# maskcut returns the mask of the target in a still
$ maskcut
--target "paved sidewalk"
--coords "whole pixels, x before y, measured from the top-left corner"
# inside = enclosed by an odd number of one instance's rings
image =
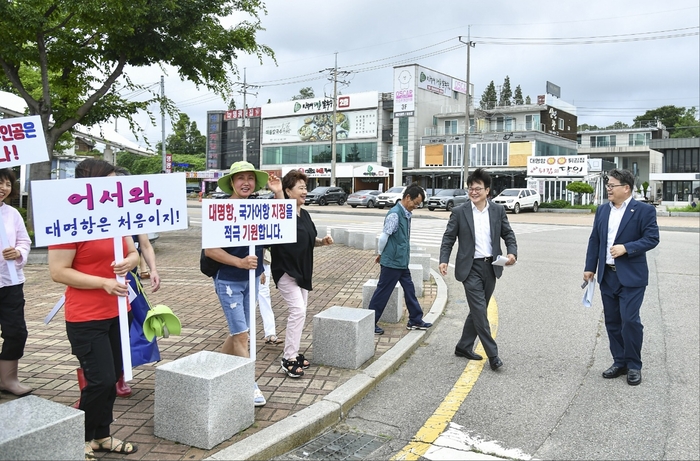
[[[203,450],[155,437],[153,431],[154,385],[155,364],[134,368],[133,393],[129,399],[117,399],[114,415],[116,419],[112,426],[113,436],[138,443],[139,451],[127,459],[199,460],[208,457],[316,403],[378,359],[408,333],[404,322],[397,324],[382,324],[385,334],[376,338],[376,355],[359,370],[349,370],[313,365],[300,380],[287,378],[278,368],[283,345],[264,345],[261,318],[257,317],[256,379],[267,400],[267,405],[256,409],[254,425],[210,450]],[[181,335],[158,340],[162,358],[161,364],[204,350],[218,351],[227,334],[226,324],[210,278],[200,273],[198,263],[201,244],[201,228],[163,233],[154,245],[162,282],[161,289],[148,297],[152,304],[166,304],[179,316],[183,327]],[[67,405],[74,404],[80,395],[75,374],[78,362],[71,353],[62,312],[57,315],[49,325],[44,325],[43,319],[64,291],[64,286],[52,282],[46,264],[32,264],[25,267],[26,319],[30,333],[24,357],[20,362],[20,378],[26,384],[33,387],[37,396]],[[314,288],[309,297],[309,304],[301,350],[313,364],[312,333],[313,316],[334,305],[362,308],[362,286],[369,278],[378,278],[379,266],[374,263],[373,252],[354,249],[343,245],[316,248],[315,259]],[[279,338],[284,338],[287,313],[278,291],[273,287],[271,291]],[[424,284],[425,296],[419,299],[427,314],[437,295],[437,284],[432,279]],[[124,460],[123,456],[97,453],[99,458]],[[4,394],[0,399],[2,404],[15,397]]]

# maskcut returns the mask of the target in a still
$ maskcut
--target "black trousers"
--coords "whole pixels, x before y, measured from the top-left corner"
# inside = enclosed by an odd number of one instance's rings
[[[119,318],[115,317],[111,319],[82,322],[66,322],[66,332],[71,345],[72,352],[78,359],[88,385],[81,392],[80,405],[79,409],[85,411],[85,441],[108,437],[110,433],[110,425],[113,420],[113,408],[116,397],[116,390],[115,386],[122,369],[122,355],[120,339]],[[131,322],[131,312],[128,318]]]
[[[487,307],[495,289],[496,279],[491,263],[475,259],[468,277],[464,280],[463,284],[470,312],[465,321],[461,337],[456,348],[471,351],[478,336],[489,359],[498,355],[498,347],[492,335],[487,315]]]
[[[0,322],[1,336],[3,339],[2,349],[0,352],[0,360],[12,361],[20,359],[23,355],[28,333],[24,316],[24,312],[25,302],[23,290],[23,284],[19,284],[0,288]]]

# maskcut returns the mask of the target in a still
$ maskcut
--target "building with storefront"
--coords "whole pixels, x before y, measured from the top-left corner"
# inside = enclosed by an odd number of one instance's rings
[[[646,127],[582,131],[577,134],[578,151],[579,155],[587,155],[594,159],[601,159],[612,164],[617,168],[626,169],[634,173],[636,189],[641,190],[645,182],[649,183],[647,199],[656,200],[656,192],[661,185],[657,175],[663,171],[664,154],[653,145],[658,142],[665,140],[669,137],[668,133],[660,122],[655,122]]]
[[[700,201],[700,138],[668,138],[666,139],[652,139],[649,144],[650,149],[660,152],[663,156],[663,166],[660,172],[650,173],[650,179],[656,186],[651,190],[665,202],[688,202],[692,200]]]
[[[387,98],[375,91],[338,96],[335,120],[335,125],[333,119],[333,98],[318,98],[269,104],[262,106],[261,129],[262,159],[261,170],[275,171],[282,176],[292,169],[304,170],[310,179],[309,188],[331,185],[332,167],[332,132],[334,125],[336,132],[336,160],[335,173],[336,185],[343,188],[348,193],[360,189],[386,189],[390,180],[388,168],[380,163],[390,144],[382,140],[380,127],[389,123],[390,113],[382,107]]]

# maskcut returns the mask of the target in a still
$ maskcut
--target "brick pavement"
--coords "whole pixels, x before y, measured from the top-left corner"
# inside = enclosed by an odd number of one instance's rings
[[[129,399],[117,399],[114,412],[113,436],[138,443],[139,451],[127,459],[195,460],[204,458],[316,402],[353,376],[357,371],[314,365],[298,380],[287,378],[278,368],[283,345],[265,345],[263,339],[262,320],[257,316],[257,345],[256,379],[267,400],[267,406],[256,408],[254,425],[210,450],[203,450],[155,437],[153,433],[153,422],[155,365],[143,365],[134,369],[133,394]],[[194,228],[161,234],[155,245],[159,271],[163,281],[160,291],[149,296],[151,304],[166,304],[179,316],[183,327],[181,335],[158,340],[163,363],[204,350],[218,351],[227,334],[226,324],[210,279],[199,272],[198,262],[201,243],[201,228]],[[25,267],[26,317],[29,335],[24,357],[20,362],[20,380],[35,389],[34,395],[70,406],[80,397],[75,374],[78,363],[71,352],[61,311],[48,326],[43,324],[44,317],[64,291],[64,287],[51,281],[46,264],[32,264]],[[354,249],[343,245],[333,245],[315,249],[314,289],[310,294],[306,322],[300,350],[313,363],[312,332],[313,315],[334,305],[362,308],[362,286],[368,279],[379,277],[379,267],[374,261],[373,252]],[[398,324],[382,324],[386,334],[375,338],[376,344],[375,356],[363,368],[389,349],[406,334],[405,320]],[[278,291],[273,286],[271,293],[279,337],[284,338],[287,313]],[[427,314],[437,294],[437,287],[432,279],[424,284],[425,294],[419,300]],[[100,459],[125,459],[118,455],[96,453]],[[3,394],[0,404],[15,397]]]

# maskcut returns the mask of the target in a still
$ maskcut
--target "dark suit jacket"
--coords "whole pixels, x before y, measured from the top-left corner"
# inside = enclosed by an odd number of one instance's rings
[[[474,221],[471,201],[470,201],[453,209],[443,237],[440,252],[439,263],[448,263],[452,249],[457,238],[459,242],[455,265],[455,276],[457,280],[463,282],[468,276],[472,266],[475,253],[475,240]],[[488,207],[490,225],[492,250],[494,259],[502,253],[500,242],[501,238],[506,242],[507,254],[517,255],[517,247],[516,238],[507,218],[504,207],[489,200]],[[502,275],[503,267],[499,266],[493,266],[497,279]]]
[[[639,202],[632,199],[626,208],[613,244],[623,244],[627,250],[626,254],[614,260],[619,281],[624,286],[639,287],[648,285],[648,267],[646,257],[646,252],[656,247],[659,242],[659,232],[657,224],[655,208],[651,205]],[[589,240],[584,271],[597,273],[598,283],[602,281],[606,260],[608,224],[611,209],[609,204],[605,204],[598,207]]]

